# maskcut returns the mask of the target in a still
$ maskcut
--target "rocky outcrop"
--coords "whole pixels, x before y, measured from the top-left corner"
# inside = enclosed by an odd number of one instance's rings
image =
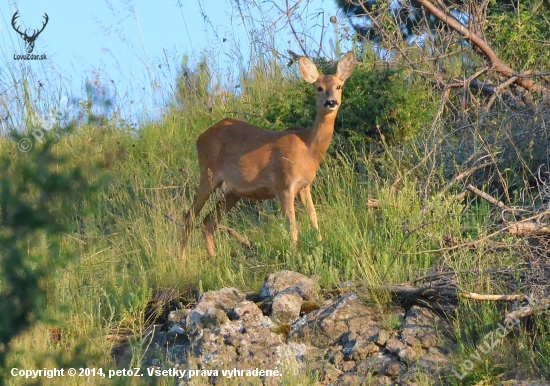
[[[355,292],[349,292],[327,299],[321,299],[319,287],[313,280],[294,272],[282,271],[268,276],[255,301],[237,289],[229,288],[203,293],[194,309],[172,311],[165,324],[152,326],[146,331],[142,346],[144,351],[142,362],[143,368],[151,372],[171,369],[170,375],[177,377],[179,384],[217,384],[222,378],[248,380],[270,385],[279,384],[283,378],[279,375],[316,378],[321,385],[359,385],[363,384],[382,385],[445,384],[445,377],[451,377],[449,355],[455,348],[447,323],[431,310],[414,306],[406,312],[399,307],[383,310],[370,306]]]

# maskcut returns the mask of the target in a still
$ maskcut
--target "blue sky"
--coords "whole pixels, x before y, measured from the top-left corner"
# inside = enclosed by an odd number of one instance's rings
[[[138,0],[98,0],[80,1],[43,0],[39,2],[27,0],[9,0],[0,2],[0,64],[15,60],[12,55],[25,53],[24,42],[11,26],[12,15],[19,10],[19,29],[29,31],[42,27],[44,13],[48,14],[49,22],[36,41],[33,54],[47,54],[47,62],[26,62],[30,67],[43,75],[40,80],[46,88],[55,89],[63,85],[62,97],[82,97],[84,80],[108,84],[118,104],[134,102],[138,106],[153,110],[162,108],[162,104],[171,94],[183,55],[188,55],[191,66],[206,55],[229,78],[236,73],[235,57],[240,56],[247,60],[250,54],[250,25],[260,26],[268,20],[276,20],[281,15],[274,5],[283,5],[285,1],[239,0],[243,18],[235,5],[238,1],[208,0],[166,0],[162,1]],[[331,55],[330,40],[334,36],[328,19],[337,12],[333,0],[303,0],[299,9],[304,24],[296,25],[296,29],[309,33],[304,38],[309,46],[318,46],[323,24],[327,28],[324,41],[325,54]],[[277,41],[273,43],[280,52],[285,52],[288,47],[299,53],[299,46],[284,23],[284,19],[279,19],[277,25],[263,24],[269,29],[277,30]],[[258,30],[259,37],[266,32]],[[297,1],[288,1],[292,5]]]

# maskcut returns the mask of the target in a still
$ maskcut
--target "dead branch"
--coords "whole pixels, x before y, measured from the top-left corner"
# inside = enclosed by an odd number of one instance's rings
[[[518,77],[515,76],[510,78],[506,81],[496,88],[494,93],[490,98],[485,109],[488,112],[492,106],[498,96],[499,100],[501,98],[500,97],[499,93],[505,88],[509,86],[516,81],[517,81]]]
[[[427,306],[439,311],[450,310],[457,302],[459,298],[463,298],[478,301],[511,302],[525,299],[525,296],[521,294],[479,294],[460,290],[455,284],[443,285],[428,285],[421,287],[416,287],[407,284],[403,285],[382,286],[376,289],[388,292],[397,298],[402,301],[413,303],[422,306]]]
[[[457,249],[464,248],[474,248],[483,242],[488,240],[495,236],[507,231],[510,227],[512,226],[508,225],[494,232],[475,241],[463,243],[448,247],[428,250],[419,251],[415,252],[408,252],[407,255],[417,255],[421,254],[430,253],[449,252]],[[519,222],[526,222],[540,218],[544,216],[550,215],[550,210],[543,212],[524,219]],[[515,226],[517,223],[513,223]]]
[[[468,192],[467,190],[463,190],[463,191],[456,195],[453,200],[459,202],[463,200],[468,194]]]
[[[505,323],[511,322],[530,316],[534,314],[538,311],[544,311],[550,309],[550,298],[544,298],[539,300],[533,301],[533,305],[525,306],[518,309],[514,311],[508,313],[505,317]]]
[[[533,221],[526,222],[516,222],[508,225],[508,235],[518,237],[529,236],[537,236],[550,235],[550,225],[538,223]]]
[[[493,205],[496,206],[501,209],[506,209],[510,210],[503,202],[498,200],[486,193],[478,189],[472,185],[470,184],[465,188],[469,191],[477,195],[483,199],[487,201]]]
[[[463,25],[451,15],[445,11],[437,7],[432,0],[418,0],[418,2],[437,18],[459,34],[465,39],[472,43],[477,52],[481,54],[491,65],[491,69],[508,78],[517,77],[515,83],[529,91],[546,91],[545,88],[539,85],[529,78],[524,78],[512,69],[501,60],[492,49],[485,40],[476,34],[467,27]]]
[[[507,295],[482,294],[480,294],[469,292],[461,292],[458,296],[465,298],[480,301],[512,301],[521,300],[525,299],[525,296],[521,294]]]

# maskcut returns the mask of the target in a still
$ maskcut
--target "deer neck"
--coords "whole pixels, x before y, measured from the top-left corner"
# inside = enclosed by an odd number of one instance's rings
[[[307,143],[308,148],[311,155],[320,164],[324,158],[333,137],[334,127],[337,111],[332,111],[329,113],[324,114],[318,113],[314,123],[310,131]]]

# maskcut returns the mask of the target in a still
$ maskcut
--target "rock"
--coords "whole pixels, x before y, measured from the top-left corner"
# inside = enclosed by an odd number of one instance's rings
[[[341,373],[341,371],[337,369],[334,365],[328,364],[327,363],[322,370],[321,381],[325,383],[334,381],[338,378]]]
[[[385,330],[382,330],[373,336],[371,340],[378,345],[381,346],[385,345],[387,341],[390,337],[391,336],[389,332]]]
[[[348,372],[354,369],[356,365],[356,362],[352,360],[348,361],[345,361],[343,362],[341,368],[342,366],[342,371],[347,372]]]
[[[299,318],[300,314],[301,306],[304,300],[298,294],[294,293],[284,293],[284,292],[276,295],[273,299],[271,314],[272,318],[278,323],[285,324],[292,324]]]
[[[338,365],[344,360],[344,354],[342,351],[335,348],[331,348],[327,353],[325,357],[331,364]]]
[[[396,355],[399,359],[407,364],[410,364],[416,360],[420,355],[420,353],[398,339],[396,338],[390,338],[386,343],[385,349],[392,354]]]
[[[385,375],[392,377],[398,376],[406,372],[406,367],[401,362],[393,360],[386,364],[385,371]]]
[[[401,335],[404,342],[411,346],[419,345],[423,348],[435,347],[444,348],[455,348],[454,342],[449,338],[450,334],[444,334],[449,331],[450,326],[436,314],[428,309],[420,307],[415,305],[407,312],[405,321]]]
[[[305,276],[295,272],[283,270],[274,274],[270,274],[264,283],[259,293],[260,300],[270,297],[274,298],[279,293],[295,294],[299,296],[304,300],[311,301],[316,301],[319,297],[319,293],[320,289],[317,283],[313,280]]]
[[[325,300],[320,299],[318,287],[314,281],[294,272],[282,271],[268,277],[258,297],[264,299],[258,303],[247,300],[244,293],[232,287],[204,293],[192,310],[171,311],[165,324],[148,327],[142,344],[145,349],[141,364],[145,367],[153,365],[161,368],[230,370],[235,369],[284,369],[283,374],[300,376],[301,371],[317,371],[321,385],[363,385],[367,379],[369,385],[393,385],[438,384],[441,372],[450,369],[449,355],[456,346],[452,339],[448,324],[436,314],[427,309],[416,306],[411,307],[406,314],[402,309],[388,308],[384,310],[367,306],[354,291]],[[113,348],[113,356],[118,365],[130,366],[132,349],[129,343],[122,347]],[[223,377],[210,377],[182,380],[179,384],[223,383]],[[247,381],[277,386],[286,377],[266,377]],[[391,331],[385,329],[386,321],[396,318],[401,322]],[[312,306],[303,307],[304,302],[309,302]]]
[[[327,304],[316,311],[302,317],[293,325],[289,336],[289,340],[294,341],[294,340],[305,341],[317,347],[330,346],[346,333],[350,332],[355,333],[365,333],[370,329],[376,326],[375,318],[376,312],[364,306],[355,293],[349,293],[331,299]]]
[[[383,375],[385,372],[386,365],[393,360],[384,354],[380,353],[376,355],[371,356],[364,360],[358,363],[356,367],[357,376],[364,379],[369,376],[376,375]]]
[[[199,328],[201,324],[205,321],[210,325],[218,325],[224,321],[224,320],[219,311],[225,314],[231,311],[239,303],[245,300],[245,294],[238,290],[233,288],[225,288],[218,291],[207,292],[202,295],[194,309],[189,312],[187,316],[185,325],[188,330],[193,333]]]
[[[351,357],[352,360],[359,361],[364,359],[367,357],[372,354],[379,352],[379,348],[376,344],[372,343],[367,343],[363,345],[357,345],[353,350]]]
[[[169,331],[170,333],[182,335],[185,334],[185,330],[178,324],[176,324],[172,326]]]
[[[265,318],[262,318],[263,314],[256,304],[250,301],[244,301],[235,305],[235,307],[231,310],[227,314],[230,320],[234,321],[238,320],[243,321],[244,325],[251,326],[258,322],[260,323],[265,321]],[[270,327],[271,323],[268,324],[270,325],[265,327]]]
[[[190,311],[189,309],[180,309],[169,312],[167,319],[171,322],[181,324],[181,323],[185,323],[185,320]]]

